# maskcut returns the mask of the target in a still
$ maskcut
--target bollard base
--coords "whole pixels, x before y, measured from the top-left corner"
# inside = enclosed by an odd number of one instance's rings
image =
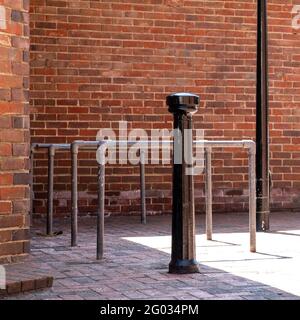
[[[63,231],[57,231],[50,233],[36,232],[36,236],[49,237],[56,237],[63,234]]]
[[[197,261],[193,259],[191,260],[181,260],[171,261],[169,265],[169,273],[176,274],[185,274],[196,273],[200,273],[199,265]]]

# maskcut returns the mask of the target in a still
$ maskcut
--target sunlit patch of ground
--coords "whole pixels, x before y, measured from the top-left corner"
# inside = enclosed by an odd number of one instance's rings
[[[300,229],[294,230],[277,230],[276,232],[264,233],[257,233],[257,253],[251,253],[249,250],[249,235],[247,232],[221,233],[215,233],[213,237],[213,241],[208,241],[204,234],[196,235],[197,259],[201,264],[217,269],[251,280],[265,284],[285,291],[300,297]],[[171,236],[149,236],[147,237],[127,237],[124,239],[170,254],[171,250]]]

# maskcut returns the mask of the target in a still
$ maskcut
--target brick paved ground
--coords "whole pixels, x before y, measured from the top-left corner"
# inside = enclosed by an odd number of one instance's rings
[[[139,224],[139,217],[106,217],[106,243],[105,258],[102,262],[95,261],[95,218],[80,218],[79,247],[70,249],[69,220],[60,220],[60,224],[56,224],[56,230],[60,229],[64,231],[63,235],[53,238],[34,236],[32,243],[32,256],[24,266],[28,269],[23,273],[37,271],[55,275],[52,289],[14,295],[4,299],[158,299],[300,299],[300,277],[299,273],[300,251],[299,241],[300,231],[300,214],[272,214],[271,224],[273,231],[267,234],[258,234],[258,253],[253,254],[248,251],[247,215],[215,215],[215,241],[206,241],[203,234],[204,216],[197,217],[197,251],[198,259],[201,263],[201,274],[185,275],[171,275],[166,272],[170,258],[170,244],[171,216],[149,217],[147,226]],[[40,225],[33,231],[42,230]]]

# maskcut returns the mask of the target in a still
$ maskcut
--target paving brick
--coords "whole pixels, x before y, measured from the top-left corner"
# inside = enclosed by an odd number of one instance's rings
[[[33,279],[29,280],[22,281],[21,286],[21,290],[22,292],[34,290],[35,288],[35,280]]]
[[[21,291],[21,284],[22,283],[18,282],[7,283],[7,287],[6,289],[8,294],[13,294],[20,293]]]
[[[21,285],[11,289],[11,293],[31,289],[33,278],[37,290],[43,283],[44,289],[0,298],[1,299],[47,299],[110,300],[114,299],[163,300],[167,299],[174,300],[271,300],[300,299],[298,284],[298,260],[300,253],[297,243],[299,224],[299,214],[272,214],[272,227],[275,233],[257,234],[259,253],[248,253],[247,215],[215,215],[214,241],[206,241],[204,235],[204,216],[197,216],[196,222],[197,242],[197,253],[202,274],[180,275],[168,274],[168,264],[170,260],[170,216],[149,217],[147,225],[141,225],[136,217],[110,217],[106,219],[105,250],[105,258],[101,261],[95,261],[95,217],[79,219],[80,231],[78,236],[79,246],[70,250],[69,243],[70,235],[68,220],[56,220],[53,228],[63,230],[63,234],[57,237],[44,237],[36,236],[37,231],[45,229],[44,221],[36,220],[33,223],[32,255],[22,264],[13,264],[6,267],[10,282],[17,278],[21,279]],[[147,242],[141,242],[146,236]]]

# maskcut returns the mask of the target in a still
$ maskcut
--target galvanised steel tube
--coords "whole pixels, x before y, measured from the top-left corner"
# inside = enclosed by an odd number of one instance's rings
[[[30,227],[32,223],[33,207],[34,194],[33,189],[33,177],[34,159],[34,155],[35,145],[33,144],[30,149]]]
[[[102,143],[98,141],[86,141],[76,140],[71,145],[71,167],[72,165],[71,171],[72,176],[71,181],[72,186],[71,187],[71,205],[72,203],[71,212],[71,247],[77,246],[78,242],[78,158],[79,148],[90,149],[94,150]]]
[[[206,149],[210,149],[212,147],[245,147],[253,150],[253,146],[255,149],[255,143],[250,140],[216,141],[202,140],[198,140],[193,142],[196,144],[198,143],[204,145]],[[206,161],[208,168],[206,168],[206,174],[208,169],[206,192],[207,197],[206,201],[207,205],[207,228],[211,230],[208,234],[212,233],[212,198],[211,175],[211,168],[209,168],[211,161]],[[98,141],[76,141],[72,144],[77,145],[78,148],[83,146],[86,148],[94,148],[99,146],[100,142]],[[253,193],[253,180],[253,174],[249,182],[252,187],[252,192],[249,191],[250,196],[249,203],[250,212],[252,212],[252,221],[253,219],[253,208],[255,208],[255,194]],[[74,194],[77,187],[77,158],[74,164],[72,171],[75,178],[76,179],[72,179],[72,193]],[[130,145],[136,144],[136,141],[120,141],[119,146],[126,148]],[[155,146],[165,145],[167,146],[171,143],[168,141],[160,141],[152,143]],[[106,147],[116,145],[116,141],[105,140]],[[74,224],[73,228],[74,238],[78,239],[77,238],[77,225]],[[73,221],[77,223],[77,215],[78,211],[76,206],[72,207],[76,209],[77,214],[73,211],[75,218]],[[249,167],[252,163],[252,168],[249,172],[253,172],[253,168],[255,168],[255,163],[249,161]],[[145,192],[141,197],[142,203],[145,203]],[[146,216],[146,209],[144,212],[142,209],[142,214],[141,219]],[[255,233],[253,237],[253,227],[250,237],[255,240]],[[148,141],[139,141],[139,143],[144,144],[148,144]],[[141,182],[141,190],[146,190],[143,187],[144,182]],[[77,156],[78,150],[74,153],[75,157]],[[77,202],[76,195],[73,199]],[[252,240],[251,239],[252,248],[254,248]],[[250,226],[253,225],[250,221]],[[143,169],[141,173],[142,176]]]
[[[93,150],[99,147],[103,142],[99,141],[86,141],[76,140],[71,145],[71,154],[72,172],[71,201],[72,205],[71,212],[71,246],[77,246],[78,242],[78,158],[79,148],[89,149]],[[98,217],[99,215],[99,206],[100,202],[98,201]],[[99,257],[101,255],[101,251],[100,253]],[[98,195],[99,198],[99,192]],[[98,239],[97,242],[98,244]],[[97,251],[98,253],[98,248]]]
[[[99,260],[103,258],[104,248],[104,226],[105,204],[105,164],[99,164],[98,169],[98,202],[97,223],[97,259]]]
[[[145,155],[144,151],[141,151],[140,154],[140,190],[141,208],[141,222],[142,224],[146,224],[146,199],[145,192],[146,194],[145,179]]]
[[[205,186],[206,190],[205,194],[206,198],[206,232],[207,240],[212,240],[212,175],[211,150],[212,152],[211,147],[206,147],[205,150],[205,175],[206,181]]]
[[[87,149],[91,149],[93,150],[97,148],[104,142],[105,142],[106,147],[119,145],[119,148],[122,147],[126,148],[138,142],[136,141],[115,141],[111,140],[95,141],[86,141],[76,140],[71,145],[72,171],[72,183],[71,200],[72,204],[71,219],[71,246],[77,246],[78,228],[78,156],[79,148]],[[141,193],[141,219],[142,223],[146,223],[146,210],[145,187],[145,163],[140,168],[140,185]],[[170,142],[158,141],[157,145],[163,145]],[[140,143],[143,143],[148,144],[147,140]]]
[[[265,231],[269,230],[270,199],[269,172],[269,110],[268,87],[268,54],[267,9],[267,0],[257,0],[257,73],[256,96],[256,187],[257,209],[256,218],[257,226],[256,224],[257,231]]]
[[[72,183],[71,190],[71,245],[72,247],[77,246],[78,221],[78,145],[75,141],[71,145],[71,166],[72,164],[71,173],[72,177],[71,178],[71,185]]]
[[[100,155],[100,161],[98,164],[98,201],[97,224],[97,252],[96,256],[97,260],[99,260],[103,258],[104,248],[104,226],[105,204],[105,163],[106,143],[104,142],[100,142],[100,151],[99,149]]]
[[[254,142],[250,143],[248,143],[249,159],[249,214],[249,220],[250,242],[250,251],[252,252],[256,252],[256,174],[255,170],[256,160],[256,146]]]
[[[48,189],[47,218],[47,224],[46,231],[47,235],[52,235],[53,233],[53,202],[54,182],[54,165],[55,149],[52,144],[48,149]]]
[[[256,145],[254,141],[250,140],[221,141],[197,140],[193,142],[195,143],[204,144],[206,151],[205,155],[206,161],[206,170],[205,168],[206,176],[206,229],[207,239],[210,240],[212,239],[212,181],[211,168],[208,167],[211,166],[211,161],[210,156],[208,150],[213,147],[242,147],[248,149],[249,169],[249,222],[250,244],[250,252],[256,252],[256,186],[255,165]]]
[[[193,142],[196,143],[205,145],[203,146],[205,147],[210,147],[208,146],[215,147],[244,147],[247,142],[253,140],[223,140],[225,141],[219,140],[197,140]]]
[[[49,147],[53,147],[57,150],[71,149],[70,148],[70,144],[65,143],[59,144],[53,143],[35,143],[31,146],[35,149],[48,149]]]
[[[34,198],[33,189],[33,171],[34,151],[37,149],[47,149],[48,153],[48,185],[47,206],[47,211],[46,234],[49,235],[53,235],[53,209],[54,179],[54,159],[56,150],[64,150],[70,148],[70,144],[68,144],[34,143],[31,148],[31,200],[30,198],[31,213],[33,210],[33,196]]]

